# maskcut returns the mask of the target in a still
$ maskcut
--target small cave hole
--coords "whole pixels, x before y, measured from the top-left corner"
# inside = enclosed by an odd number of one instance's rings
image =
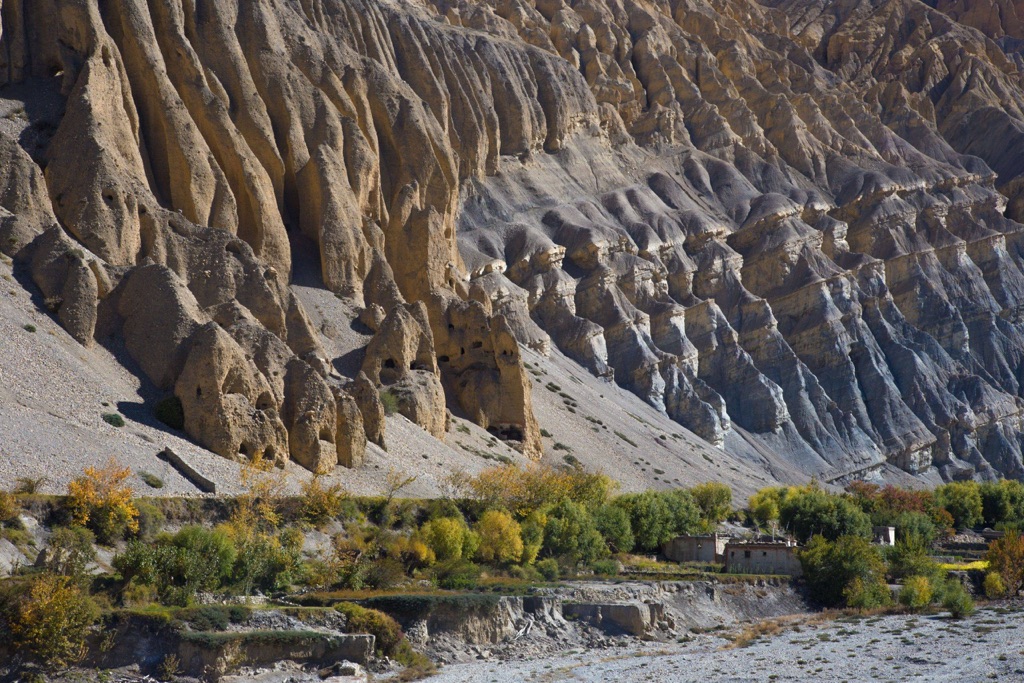
[[[242,248],[241,243],[237,240],[233,240],[225,244],[225,250],[226,252],[238,255],[242,253]]]
[[[197,397],[201,397],[202,395],[202,390],[200,386],[197,386],[196,391],[196,395]]]
[[[453,324],[451,323],[449,323],[447,327],[449,331],[454,331],[455,328]]]
[[[427,364],[417,360],[410,363],[410,370],[421,370],[426,371],[430,369]]]
[[[482,348],[483,344],[482,341],[475,341],[477,342],[473,342],[471,348],[473,349],[477,349]]]
[[[438,357],[438,361],[442,363],[446,363],[450,361],[450,357],[446,355],[442,355]]]
[[[388,358],[383,362],[383,367],[387,369],[394,369],[396,366],[394,359]]]
[[[465,350],[464,347],[460,347],[460,355],[464,355],[465,354]]]
[[[246,443],[242,443],[239,448],[239,454],[243,455],[244,456],[248,456],[249,454],[249,447]]]

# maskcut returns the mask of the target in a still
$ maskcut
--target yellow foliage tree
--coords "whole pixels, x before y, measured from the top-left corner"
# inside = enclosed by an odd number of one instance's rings
[[[47,573],[34,579],[25,598],[18,605],[11,627],[15,646],[47,666],[59,668],[81,660],[86,653],[85,639],[89,628],[98,617],[98,611],[94,603],[81,590],[71,578]]]
[[[481,540],[476,556],[483,562],[493,564],[509,564],[519,562],[522,557],[524,548],[520,525],[506,512],[495,510],[489,510],[482,515],[475,528]]]
[[[536,465],[525,468],[510,464],[485,469],[464,483],[464,493],[482,502],[487,507],[508,509],[517,519],[523,519],[533,512],[567,499],[593,509],[605,503],[614,488],[614,482],[604,474],[587,472],[580,469],[558,469],[548,466]]]
[[[133,491],[126,481],[131,475],[131,469],[120,465],[112,456],[105,466],[98,468],[90,466],[85,469],[83,475],[69,483],[67,504],[74,523],[93,529],[101,542],[111,542],[122,538],[126,532],[137,532],[139,511],[133,501]]]

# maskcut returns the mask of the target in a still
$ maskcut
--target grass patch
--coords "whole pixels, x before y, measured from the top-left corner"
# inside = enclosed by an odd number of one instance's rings
[[[34,333],[38,330],[37,329],[34,325],[30,324],[26,324],[22,326],[24,330],[30,333]]]
[[[398,412],[398,397],[389,389],[383,389],[378,393],[384,409],[385,415],[390,416]]]

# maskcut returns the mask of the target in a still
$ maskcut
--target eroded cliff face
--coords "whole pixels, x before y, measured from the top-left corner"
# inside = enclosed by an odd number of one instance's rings
[[[721,446],[733,432],[783,452],[808,473],[854,475],[887,461],[913,474],[937,467],[943,476],[1024,476],[1022,425],[1024,350],[1022,261],[1024,89],[1012,40],[1020,31],[1005,2],[984,13],[970,3],[794,0],[426,0],[398,3],[385,0],[6,0],[1,8],[0,83],[19,92],[52,93],[55,109],[28,106],[0,141],[0,249],[21,259],[66,330],[84,345],[118,334],[149,379],[180,397],[190,435],[222,456],[293,459],[314,472],[359,464],[366,439],[385,444],[383,409],[372,387],[386,389],[403,414],[443,439],[451,408],[538,457],[542,446],[520,344],[545,354],[553,345],[597,375],[612,379],[706,440]],[[339,376],[290,286],[293,248],[307,240],[316,246],[323,286],[363,307],[362,322],[375,332],[358,378]]]

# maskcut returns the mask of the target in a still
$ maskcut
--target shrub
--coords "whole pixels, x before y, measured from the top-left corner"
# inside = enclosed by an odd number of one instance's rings
[[[541,511],[534,511],[524,519],[521,525],[521,531],[524,547],[522,559],[522,564],[531,565],[535,562],[543,546],[544,536],[544,529],[547,523],[547,515]]]
[[[1004,597],[1007,592],[1006,586],[999,572],[995,571],[989,571],[985,576],[983,584],[983,589],[987,598],[992,599],[996,599]]]
[[[983,505],[979,486],[977,482],[971,481],[951,482],[938,487],[935,491],[936,502],[951,515],[957,529],[971,528],[981,523],[983,519]]]
[[[160,400],[154,407],[154,414],[157,420],[169,427],[179,431],[184,429],[184,413],[182,404],[180,400],[177,396],[171,395]]]
[[[152,473],[142,471],[138,473],[140,477],[149,487],[156,489],[160,489],[164,487],[164,481]]]
[[[893,579],[898,581],[913,576],[926,576],[935,581],[942,579],[942,571],[938,564],[928,556],[928,548],[921,539],[915,536],[911,536],[902,540],[899,540],[889,553],[889,574]]]
[[[463,555],[463,550],[469,530],[462,518],[448,517],[442,517],[426,522],[420,529],[420,535],[435,555],[437,561],[445,562],[462,559]]]
[[[314,476],[302,485],[301,494],[301,515],[304,521],[315,527],[321,527],[329,521],[338,517],[348,496],[340,484],[335,483],[325,487],[321,482],[321,476]]]
[[[537,571],[548,581],[556,581],[560,575],[559,566],[556,560],[552,558],[548,558],[538,561],[536,564]]]
[[[731,489],[726,485],[719,482],[707,482],[693,487],[690,492],[694,502],[700,510],[701,523],[705,530],[711,531],[728,516],[731,509],[732,497]]]
[[[0,490],[0,525],[6,524],[19,516],[20,512],[20,505],[15,495],[6,491]]]
[[[166,518],[162,510],[154,504],[140,500],[136,505],[138,512],[138,528],[137,535],[140,540],[151,541],[162,529],[166,522]]]
[[[887,585],[882,580],[870,580],[866,581],[860,577],[854,577],[842,592],[843,598],[847,607],[857,609],[873,609],[890,604],[892,598]]]
[[[88,565],[96,560],[96,552],[94,546],[95,537],[90,531],[82,527],[56,528],[52,533],[46,550],[44,568],[53,574],[67,577],[80,584],[86,579]]]
[[[401,584],[406,578],[404,565],[399,561],[389,557],[384,557],[369,563],[364,574],[364,581],[367,587],[377,590],[389,590]]]
[[[90,528],[102,543],[111,543],[120,539],[129,531],[134,532],[139,530],[139,511],[132,499],[132,488],[125,483],[132,474],[131,468],[119,467],[115,459],[111,458],[103,468],[86,467],[84,474],[68,484],[67,506],[75,523]]]
[[[884,579],[885,564],[878,550],[865,539],[857,536],[844,536],[832,541],[820,536],[814,536],[799,556],[805,578],[812,597],[826,606],[840,606],[852,597],[845,592],[858,585],[860,595],[877,596],[880,587],[885,589],[885,595],[889,596]],[[859,579],[859,584],[854,584],[854,579]]]
[[[43,486],[51,481],[47,477],[19,477],[16,479],[17,485],[14,491],[17,494],[34,494],[39,493]]]
[[[991,571],[998,572],[1009,595],[1015,595],[1024,585],[1024,537],[1017,533],[1007,533],[1003,537],[992,542],[989,546],[985,558]]]
[[[465,560],[460,560],[437,565],[434,569],[434,577],[439,587],[448,590],[464,590],[476,588],[481,572],[480,567],[473,563]]]
[[[932,584],[927,576],[911,576],[905,582],[899,594],[899,603],[914,611],[920,610],[927,606],[931,603],[933,595]]]
[[[592,518],[584,506],[568,500],[564,500],[550,511],[544,533],[543,551],[550,556],[561,557],[571,564],[589,564],[606,556],[609,552],[603,538],[597,529]]]
[[[33,659],[48,667],[59,668],[78,661],[83,658],[86,652],[85,642],[88,630],[98,617],[98,610],[93,602],[69,577],[46,573],[35,578],[15,609],[14,618],[10,626],[13,643],[18,651],[26,653]]]
[[[979,491],[982,501],[984,523],[988,526],[995,527],[1000,524],[1020,522],[1024,516],[1024,482],[1003,479],[997,482],[984,482],[980,484]]]
[[[957,580],[950,580],[945,587],[943,601],[943,607],[949,610],[953,618],[958,619],[971,615],[975,611],[974,601],[964,587]]]
[[[335,609],[345,615],[347,620],[346,630],[350,633],[365,633],[375,635],[375,647],[379,653],[385,656],[392,656],[404,638],[400,625],[392,618],[386,614],[377,610],[365,608],[352,603],[344,602],[337,605]]]
[[[120,428],[125,426],[125,422],[122,416],[118,413],[105,413],[101,415],[104,422],[114,427]]]
[[[597,509],[594,514],[595,525],[604,538],[612,552],[625,553],[631,552],[635,544],[629,517],[625,509],[619,506],[607,504]]]
[[[508,513],[496,510],[488,510],[481,517],[474,529],[480,538],[480,544],[476,556],[485,563],[502,565],[520,562],[523,552],[523,544],[520,526]]]
[[[385,415],[391,416],[398,412],[398,407],[399,407],[397,395],[389,389],[382,389],[379,393],[380,399],[384,409]]]
[[[303,536],[299,530],[292,528],[284,531],[278,536],[265,533],[257,533],[236,537],[237,556],[233,575],[236,586],[245,595],[250,595],[256,590],[266,591],[283,590],[295,581],[302,566],[301,555]]]
[[[592,563],[591,568],[596,575],[616,576],[619,572],[619,562],[609,559],[607,560],[599,560]]]

